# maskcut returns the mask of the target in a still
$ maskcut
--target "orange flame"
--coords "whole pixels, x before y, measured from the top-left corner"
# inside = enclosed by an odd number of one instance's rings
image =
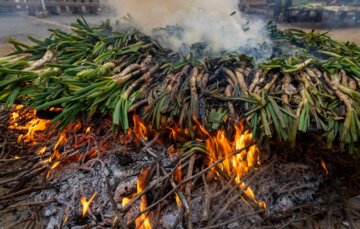
[[[87,135],[91,133],[91,127],[87,127],[85,134]]]
[[[173,127],[168,128],[170,129],[170,138],[172,138],[174,140],[182,142],[185,141],[184,134],[183,130],[180,128],[179,124],[177,124]]]
[[[66,224],[67,223],[69,218],[68,215],[65,215],[63,219],[63,224]]]
[[[324,170],[326,174],[326,177],[329,173],[329,172],[327,168],[326,164],[321,158],[321,165]]]
[[[120,134],[119,139],[121,144],[125,145],[129,144],[132,140],[133,138],[132,131],[133,130],[129,129],[126,134]]]
[[[175,179],[175,180],[177,183],[181,183],[182,181],[182,167],[180,164],[175,171],[174,175]],[[179,208],[183,207],[182,206],[182,203],[180,199],[180,198],[176,192],[175,196],[176,202]],[[181,190],[184,187],[180,187]]]
[[[142,121],[137,115],[133,115],[134,127],[134,133],[137,140],[138,138],[139,142],[142,139],[147,141],[148,140],[147,133],[147,129],[143,122]]]
[[[132,199],[128,197],[124,197],[122,200],[122,207],[125,208],[131,200]]]
[[[148,168],[143,170],[140,174],[137,181],[137,194],[141,193],[146,188],[146,184],[151,169],[150,167]],[[152,229],[152,227],[149,219],[147,214],[145,213],[138,217],[135,222],[136,226],[137,229]],[[140,211],[142,211],[146,209],[147,207],[147,199],[146,195],[143,195],[140,200]]]
[[[97,193],[96,191],[88,201],[87,200],[85,196],[82,196],[80,201],[82,205],[82,217],[85,217],[87,215],[89,208],[90,205],[94,198],[96,197]]]
[[[225,158],[223,162],[218,165],[219,169],[221,170],[231,177],[235,174],[235,182],[238,183],[240,188],[243,188],[245,185],[241,180],[244,175],[250,171],[250,169],[255,167],[259,160],[259,156],[260,150],[255,144],[246,150],[243,150],[238,154],[231,156],[230,155],[237,150],[240,150],[247,146],[253,142],[251,132],[245,129],[243,123],[235,124],[235,133],[233,141],[231,141],[227,138],[224,130],[219,130],[215,136],[211,136],[207,130],[194,118],[195,121],[199,127],[199,128],[207,137],[205,141],[206,143],[206,148],[210,159],[209,164],[212,165],[216,161]],[[253,192],[250,187],[247,187],[244,193],[251,199],[261,207],[266,207],[265,203],[261,201],[257,201]],[[210,169],[211,176],[214,176],[215,168]]]
[[[38,154],[39,156],[44,154],[45,153],[47,148],[46,147],[46,146],[42,148],[37,152],[37,156]]]
[[[176,150],[174,145],[170,146],[167,150],[167,151],[169,155],[171,160],[174,161],[175,159],[175,154]]]
[[[37,118],[36,115],[37,114],[36,110],[25,110],[23,105],[16,105],[13,109],[11,116],[9,120],[9,128],[11,129],[23,131],[27,131],[27,133],[23,135],[20,135],[17,140],[19,142],[17,143],[24,142],[25,144],[30,143],[36,144],[35,137],[35,133],[38,131],[42,131],[46,130],[46,129],[51,122],[50,120],[46,120]],[[23,125],[19,123],[22,119],[27,120],[31,119],[28,121]]]

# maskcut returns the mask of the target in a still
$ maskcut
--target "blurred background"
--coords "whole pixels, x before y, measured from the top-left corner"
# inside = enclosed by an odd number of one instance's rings
[[[98,23],[108,18],[113,19],[117,17],[114,7],[106,0],[0,0],[0,57],[10,52],[12,48],[6,43],[10,37],[26,42],[29,35],[39,38],[44,38],[50,34],[46,31],[50,28],[54,28],[69,29],[70,23],[80,16],[84,16],[89,23]],[[297,0],[238,0],[238,9],[250,18],[260,18],[266,21],[272,20],[277,22],[280,28],[299,28],[305,30],[310,30],[315,29],[330,33],[332,37],[338,40],[355,42],[360,45],[360,0],[337,0],[319,1]]]

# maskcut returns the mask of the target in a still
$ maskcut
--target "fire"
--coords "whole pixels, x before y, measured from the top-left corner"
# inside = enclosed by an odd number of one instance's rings
[[[245,174],[249,172],[251,168],[255,167],[259,160],[259,155],[260,151],[258,147],[254,145],[245,150],[243,150],[239,153],[235,155],[231,156],[232,153],[238,150],[240,150],[247,146],[253,142],[251,132],[245,129],[244,124],[241,122],[235,125],[235,133],[233,141],[228,139],[224,130],[220,130],[213,136],[194,118],[199,128],[206,137],[205,144],[206,142],[206,147],[210,161],[209,162],[210,165],[219,160],[225,158],[223,162],[218,165],[219,169],[224,172],[231,177],[235,174],[235,181],[239,186],[241,188],[245,187],[245,185],[241,180]],[[266,207],[265,203],[261,201],[257,201],[253,192],[250,187],[246,187],[244,194],[251,199],[261,207]],[[215,172],[215,168],[210,169],[211,176],[214,176]]]
[[[124,197],[122,200],[122,207],[125,208],[131,200],[132,199],[128,197]]]
[[[141,193],[146,187],[146,185],[151,168],[150,167],[148,168],[143,170],[140,174],[137,181],[137,194]],[[151,229],[152,227],[149,219],[147,214],[142,214],[141,216],[137,218],[135,222],[136,226],[137,229]],[[146,209],[147,207],[147,199],[146,195],[143,195],[140,200],[140,211],[142,211]]]
[[[170,146],[167,150],[167,151],[169,155],[171,160],[174,161],[175,159],[175,151],[176,153],[175,146],[174,145]]]
[[[63,219],[63,224],[66,224],[67,223],[69,218],[68,215],[65,215]]]
[[[11,116],[9,120],[9,128],[14,130],[27,131],[27,133],[23,135],[20,135],[17,140],[19,144],[20,143],[22,142],[26,144],[31,143],[36,144],[35,137],[35,133],[39,131],[45,131],[48,126],[51,122],[50,120],[46,120],[37,118],[36,115],[37,114],[36,110],[26,110],[23,105],[16,105],[13,109]],[[24,125],[21,125],[19,121],[26,120],[26,122]]]
[[[46,147],[46,146],[42,148],[37,152],[37,156],[38,154],[39,156],[44,154],[45,153],[47,148]]]
[[[329,173],[329,172],[327,168],[326,164],[321,158],[321,165],[324,170],[326,174],[326,177]]]
[[[147,129],[143,122],[142,121],[137,115],[133,115],[134,127],[135,128],[133,128],[136,139],[140,140],[142,139],[147,141],[148,140],[147,133]]]
[[[49,170],[46,176],[46,180],[47,179],[50,177],[51,171],[58,167],[61,163],[61,161],[60,161],[63,157],[59,151],[59,147],[62,146],[64,146],[68,141],[68,135],[70,131],[77,131],[81,128],[81,124],[80,121],[74,122],[76,123],[71,124],[62,131],[59,136],[56,142],[52,148],[53,152],[48,159],[45,160],[40,163],[51,163],[50,168],[50,172]],[[38,152],[40,152],[45,149],[42,149]]]
[[[67,141],[66,133],[64,130],[60,135],[56,143],[53,148],[54,151],[56,151],[60,145],[62,145],[66,143]]]
[[[96,197],[97,193],[96,191],[88,201],[87,200],[85,196],[82,196],[80,201],[82,205],[82,217],[85,217],[86,216],[89,209],[89,207],[94,198]]]
[[[174,141],[175,140],[182,142],[185,141],[184,134],[183,130],[181,129],[179,124],[176,124],[175,127],[168,128],[170,129],[170,139],[171,137]]]
[[[178,166],[174,174],[175,180],[178,183],[182,182],[182,167],[180,164],[179,168]],[[182,204],[180,198],[176,192],[175,196],[176,202],[180,209],[182,206]],[[184,187],[180,187],[181,190]]]
[[[87,127],[85,134],[86,132],[86,136],[87,135],[91,133],[91,127]]]
[[[130,143],[131,143],[131,142],[133,138],[132,130],[130,129],[129,129],[126,134],[120,134],[119,139],[121,144],[126,145]]]

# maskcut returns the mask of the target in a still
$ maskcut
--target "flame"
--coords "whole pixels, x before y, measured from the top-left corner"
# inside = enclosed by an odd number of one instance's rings
[[[321,158],[321,165],[324,170],[326,174],[326,177],[329,173],[329,172],[327,168],[326,164]]]
[[[89,207],[94,198],[96,197],[97,193],[96,191],[88,201],[87,200],[85,196],[82,196],[80,201],[82,205],[82,217],[85,217],[86,216],[89,209]]]
[[[42,155],[47,151],[45,150],[47,149],[45,145],[44,147],[40,149],[37,153],[38,156]]]
[[[219,169],[224,172],[231,177],[235,174],[235,182],[238,183],[240,188],[246,187],[245,185],[241,180],[244,175],[250,171],[250,169],[255,167],[259,160],[259,156],[260,150],[255,144],[246,150],[243,150],[239,153],[235,155],[231,156],[230,155],[237,150],[240,150],[247,146],[253,142],[251,131],[245,130],[244,125],[242,122],[235,124],[235,133],[234,138],[232,141],[228,139],[224,130],[219,130],[214,136],[210,135],[208,131],[201,125],[194,116],[194,120],[198,126],[200,131],[207,137],[205,141],[207,150],[209,157],[209,165],[211,165],[216,161],[225,158],[223,162],[218,165]],[[244,192],[247,196],[261,207],[266,207],[265,203],[261,201],[257,201],[253,192],[251,188],[247,187]],[[213,176],[215,175],[215,168],[210,169],[210,175]]]
[[[137,194],[141,193],[146,188],[146,184],[151,169],[150,167],[148,168],[143,170],[140,174],[137,181]],[[135,222],[136,226],[137,229],[152,229],[152,227],[149,219],[147,214],[143,213],[140,217],[137,218]],[[143,195],[140,200],[140,211],[142,211],[146,209],[147,207],[147,196],[145,195]]]
[[[58,139],[53,148],[54,151],[56,151],[60,145],[63,145],[68,141],[66,135],[66,131],[63,131],[60,135]]]
[[[146,141],[148,140],[147,133],[147,129],[143,122],[142,121],[137,115],[133,115],[134,127],[135,128],[133,128],[136,139],[140,140],[142,139]]]
[[[136,193],[133,194],[129,197],[123,197],[121,203],[122,209],[126,208],[127,206],[134,197],[136,197]],[[131,218],[129,217],[127,217],[127,222],[129,223],[131,222]]]
[[[53,163],[50,168],[53,170],[54,169],[60,165],[60,161],[57,161]]]
[[[70,131],[78,131],[81,127],[81,122],[79,121],[74,122],[76,123],[71,124],[64,129],[60,134],[56,142],[52,148],[53,152],[50,156],[50,157],[40,162],[41,163],[45,164],[49,164],[50,170],[47,172],[46,179],[49,179],[51,172],[61,164],[61,160],[64,156],[59,152],[59,148],[60,146],[64,146],[68,141],[68,135]],[[46,147],[43,147],[38,153],[38,154],[42,153],[46,151]]]
[[[66,224],[67,223],[69,218],[68,215],[65,215],[63,219],[63,224]]]
[[[122,200],[122,207],[125,208],[131,200],[132,199],[128,197],[124,197]]]
[[[175,180],[177,183],[181,183],[182,181],[182,168],[181,164],[180,164],[175,171],[174,175],[175,179]],[[180,198],[176,192],[175,195],[176,202],[179,208],[181,208],[182,207],[182,203],[180,199]],[[184,187],[180,187],[181,190]]]
[[[167,150],[167,151],[169,155],[171,160],[174,161],[175,159],[175,154],[176,150],[174,145],[171,145]]]
[[[126,134],[120,134],[119,139],[121,144],[125,145],[129,144],[132,140],[133,138],[132,131],[133,130],[129,129]]]
[[[53,153],[50,157],[50,162],[55,159],[56,160],[60,160],[62,157],[59,151],[59,147],[62,146],[64,146],[68,141],[68,135],[70,131],[77,131],[81,129],[81,123],[79,120],[74,123],[69,125],[61,132],[57,141],[53,147]]]
[[[174,140],[182,142],[185,141],[184,134],[183,130],[180,128],[179,124],[177,124],[173,127],[171,127],[169,128],[170,132],[170,138]]]
[[[20,143],[22,142],[26,144],[31,143],[36,144],[35,137],[35,133],[38,131],[42,131],[46,130],[46,129],[51,122],[52,121],[48,120],[40,119],[36,117],[37,113],[36,110],[30,110],[24,109],[24,105],[17,105],[13,108],[9,121],[9,129],[24,131],[27,131],[27,133],[23,135],[20,135],[17,140],[19,144]],[[26,120],[26,122],[23,126],[19,123],[24,120]]]
[[[91,127],[87,127],[85,134],[87,135],[91,133]]]

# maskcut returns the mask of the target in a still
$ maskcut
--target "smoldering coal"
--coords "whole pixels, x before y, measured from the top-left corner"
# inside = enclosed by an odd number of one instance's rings
[[[237,0],[199,0],[195,1],[189,0],[110,0],[112,5],[117,11],[117,15],[121,18],[126,18],[125,21],[145,33],[154,36],[162,46],[174,50],[184,52],[185,47],[192,47],[193,44],[204,44],[209,54],[219,53],[225,51],[240,51],[253,56],[258,59],[270,58],[272,51],[272,44],[266,32],[266,22],[254,18],[250,20],[243,15],[238,11]]]

